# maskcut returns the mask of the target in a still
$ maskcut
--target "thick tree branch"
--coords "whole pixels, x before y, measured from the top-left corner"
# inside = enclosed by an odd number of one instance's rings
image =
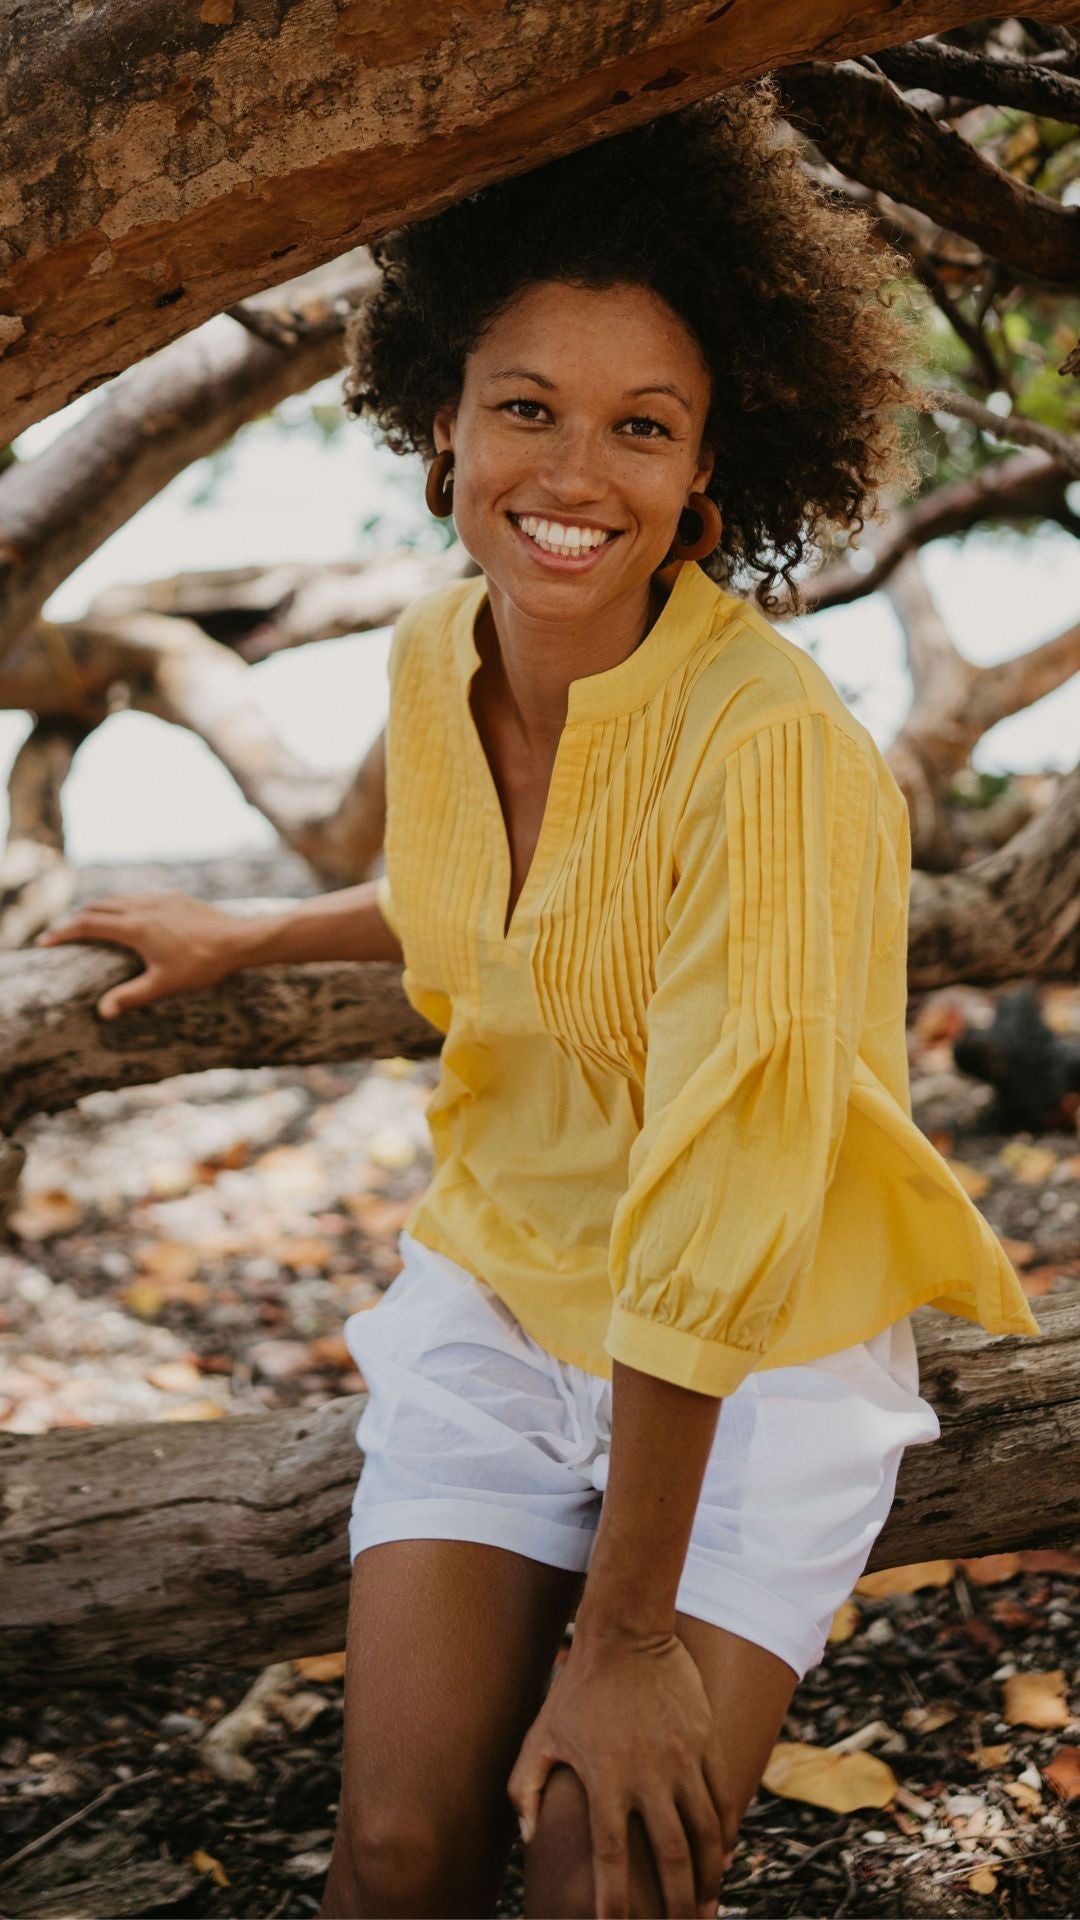
[[[870,563],[859,569],[847,561],[832,562],[800,584],[806,613],[856,601],[881,588],[904,556],[936,539],[966,531],[988,520],[1022,524],[1037,520],[1055,520],[1072,532],[1080,531],[1080,522],[1068,506],[1065,495],[1071,478],[1067,470],[1039,449],[997,459],[967,478],[934,489],[908,507],[895,509],[883,528],[865,536],[862,549]],[[794,610],[781,608],[776,617],[791,618]]]
[[[274,345],[219,318],[131,372],[33,460],[15,462],[0,475],[0,660],[25,630],[50,595],[80,563],[192,462],[227,442],[242,425],[342,368],[344,317],[368,295],[376,277],[373,263],[364,258],[343,263],[259,301],[258,312],[275,323],[283,339]]]
[[[1065,122],[1080,123],[1080,80],[1014,57],[977,55],[938,40],[924,40],[915,44],[878,49],[872,57],[888,78],[903,88],[928,88],[956,100],[1007,105],[1035,115],[1052,117]]]
[[[1080,276],[1080,208],[1065,206],[1023,184],[982,157],[960,134],[912,105],[888,82],[850,59],[833,66],[818,60],[784,70],[778,78],[785,109],[842,172],[913,206],[942,225],[969,238],[1019,278],[1051,288],[1074,289]]]
[[[324,0],[278,0],[270,32],[244,8],[178,8],[169,0],[148,0],[118,17],[111,7],[72,8],[67,0],[36,0],[9,10],[0,158],[8,199],[0,269],[0,416],[9,437],[259,289],[333,259],[400,222],[434,212],[479,186],[645,121],[788,61],[835,59],[981,17],[978,0],[869,0],[822,9],[800,0],[778,13],[749,0],[663,0],[644,10],[633,0],[517,0],[512,15],[484,0],[410,11],[394,0],[327,9]],[[1068,0],[1030,0],[1038,19],[1072,18]],[[70,167],[42,166],[42,153],[78,153],[77,185]]]
[[[348,1511],[364,1462],[353,1435],[367,1395],[355,1393],[313,1410],[243,1416],[208,1423],[134,1424],[32,1436],[0,1435],[0,1671],[36,1670],[95,1683],[121,1666],[208,1659],[232,1666],[261,1666],[270,1660],[339,1650],[344,1644],[349,1580]],[[1080,1527],[1080,1307],[1064,1300],[1039,1302],[1041,1337],[988,1339],[981,1329],[925,1310],[916,1315],[922,1390],[938,1411],[943,1434],[935,1446],[913,1448],[904,1457],[893,1507],[872,1552],[869,1567],[1068,1543]]]

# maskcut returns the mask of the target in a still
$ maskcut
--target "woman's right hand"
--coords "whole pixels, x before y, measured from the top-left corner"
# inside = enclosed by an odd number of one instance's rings
[[[158,892],[105,895],[87,902],[37,936],[34,945],[45,946],[68,942],[108,944],[130,948],[142,958],[146,970],[105,993],[97,1008],[103,1019],[166,996],[209,986],[244,965],[240,937],[245,922],[238,916],[177,890]]]

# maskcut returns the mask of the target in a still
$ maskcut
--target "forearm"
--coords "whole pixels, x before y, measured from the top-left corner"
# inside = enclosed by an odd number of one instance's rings
[[[238,917],[236,935],[238,967],[322,961],[402,961],[401,945],[383,917],[376,902],[374,880],[291,903],[279,910]]]
[[[672,1632],[675,1624],[675,1599],[721,1406],[718,1398],[678,1386],[615,1361],[613,1365],[612,1436],[608,1476],[597,1535],[574,1634],[596,1635],[623,1630]]]

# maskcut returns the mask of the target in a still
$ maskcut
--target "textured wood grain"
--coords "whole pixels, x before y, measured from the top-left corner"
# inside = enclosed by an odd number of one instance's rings
[[[467,192],[780,65],[871,51],[982,17],[979,0],[600,0],[415,0],[269,0],[259,7],[236,0],[179,8],[170,0],[117,0],[74,8],[68,0],[7,0],[0,19],[0,173],[0,440],[9,437],[244,297],[321,264],[400,222],[436,211]],[[1076,0],[1031,0],[1029,14],[1047,23],[1076,17]]]
[[[353,1434],[366,1397],[360,1393],[309,1411],[238,1417],[224,1422],[130,1425],[29,1437],[0,1435],[0,1672],[37,1671],[91,1677],[125,1662],[196,1660],[244,1665],[338,1649],[344,1644],[349,1572],[347,1530],[350,1503],[362,1462]],[[1068,1543],[1080,1533],[1080,1302],[1043,1303],[1041,1339],[989,1339],[977,1328],[926,1310],[917,1316],[923,1391],[942,1419],[942,1441],[908,1451],[893,1510],[869,1565]]]

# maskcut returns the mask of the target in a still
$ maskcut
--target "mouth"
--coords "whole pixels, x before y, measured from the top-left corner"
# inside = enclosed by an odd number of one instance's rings
[[[590,571],[616,543],[621,536],[620,530],[553,522],[536,515],[508,513],[508,518],[522,546],[546,569],[571,573]]]

